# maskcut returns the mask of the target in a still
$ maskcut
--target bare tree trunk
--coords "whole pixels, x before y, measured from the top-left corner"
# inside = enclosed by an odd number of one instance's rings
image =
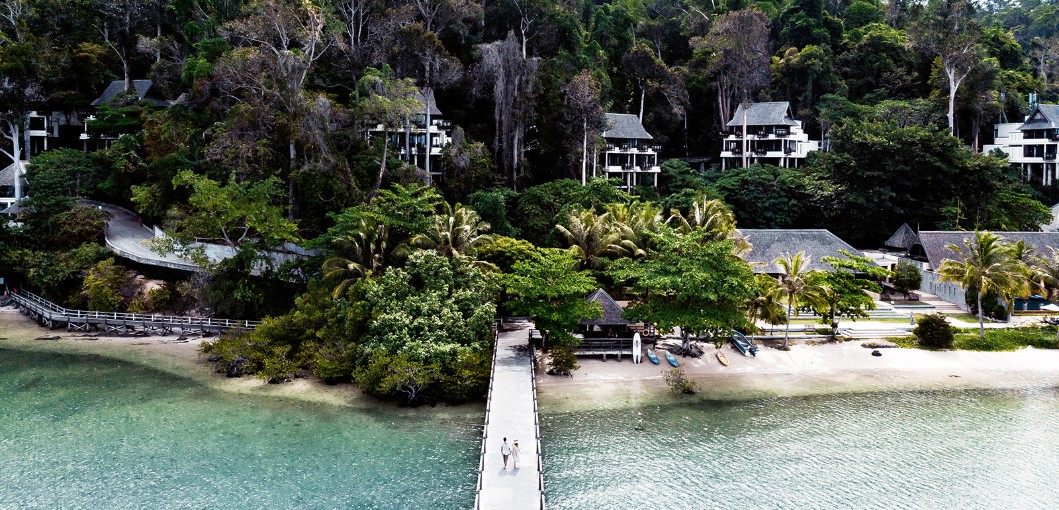
[[[582,184],[583,186],[587,184],[587,143],[588,139],[587,134],[587,117],[583,117],[583,133],[582,156],[581,172],[582,174]]]
[[[289,155],[290,161],[289,165],[288,186],[288,221],[295,221],[295,181],[296,157],[296,148],[293,133],[289,142]]]
[[[372,188],[367,196],[368,201],[374,198],[378,190],[381,186],[386,169],[388,142],[388,129],[384,127],[384,135],[383,140],[384,144],[383,149],[379,172],[376,180]]]
[[[426,181],[428,186],[432,184],[431,164],[432,146],[431,121],[431,109],[430,104],[433,91],[431,89],[429,98],[424,91],[424,102],[427,103],[425,110],[425,163]]]
[[[980,328],[980,338],[984,340],[984,313],[982,305],[982,298],[983,290],[979,284],[977,296],[978,313]]]
[[[788,305],[787,316],[783,347],[785,351],[788,347],[788,341],[789,333],[790,319],[792,311],[792,304],[789,300]]]
[[[640,100],[639,119],[642,124],[646,89],[645,87],[641,87],[641,96]]]

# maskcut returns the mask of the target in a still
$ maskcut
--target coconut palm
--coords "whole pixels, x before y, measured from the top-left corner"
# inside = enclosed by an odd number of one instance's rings
[[[1032,257],[1031,262],[1031,279],[1043,295],[1051,299],[1059,292],[1059,250],[1049,247],[1050,251],[1050,257],[1036,256]]]
[[[737,255],[745,253],[751,248],[750,243],[737,231],[734,215],[722,200],[714,199],[708,199],[704,196],[700,196],[693,203],[686,217],[677,209],[671,209],[667,223],[672,223],[676,229],[685,233],[695,229],[700,229],[712,233],[715,240],[730,239],[734,242],[734,251]]]
[[[752,328],[752,339],[757,330],[756,321],[761,320],[772,325],[782,324],[788,319],[782,305],[782,294],[777,280],[766,274],[758,274],[754,276],[760,292],[746,303],[748,319]]]
[[[444,202],[442,213],[435,216],[432,227],[425,232],[412,237],[411,244],[424,249],[432,249],[441,254],[449,257],[468,254],[473,248],[480,246],[491,241],[492,237],[485,233],[490,230],[490,225],[481,219],[477,212],[470,208],[457,203],[453,207]]]
[[[984,314],[982,306],[983,294],[993,292],[1010,304],[1012,297],[1028,290],[1029,271],[1025,263],[1018,259],[1012,245],[1005,244],[1000,236],[989,232],[977,231],[973,240],[965,240],[962,247],[955,244],[947,244],[947,249],[953,252],[957,258],[944,260],[939,268],[940,280],[957,283],[965,289],[975,289],[977,293],[977,306],[980,328],[980,337],[984,339]]]
[[[787,350],[788,344],[790,319],[792,311],[796,314],[800,305],[805,304],[819,304],[822,288],[816,283],[815,272],[806,270],[811,261],[801,250],[792,256],[789,252],[784,256],[777,258],[774,262],[780,267],[781,271],[778,284],[781,300],[787,304],[787,314],[783,348]]]
[[[339,280],[332,296],[336,299],[344,293],[348,287],[358,279],[377,273],[387,266],[388,260],[407,256],[407,246],[401,244],[391,250],[388,245],[389,228],[371,219],[361,218],[355,230],[339,238],[335,242],[344,256],[339,255],[328,258],[324,263],[322,269],[325,280]]]
[[[622,253],[619,247],[620,237],[619,233],[610,220],[608,213],[597,214],[594,209],[587,209],[573,212],[569,215],[565,224],[557,224],[556,228],[568,243],[570,249],[580,261],[579,266],[583,269],[598,268],[604,256]]]
[[[619,234],[616,250],[625,255],[636,257],[646,256],[647,252],[654,245],[652,234],[656,234],[664,223],[662,217],[662,208],[653,203],[636,201],[627,203],[614,203],[606,205],[606,211],[613,226]]]

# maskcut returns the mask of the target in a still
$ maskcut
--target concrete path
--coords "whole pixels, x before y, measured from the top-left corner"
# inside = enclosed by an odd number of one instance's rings
[[[531,323],[517,323],[518,330],[499,332],[496,355],[494,359],[480,466],[477,507],[484,510],[543,509],[542,477],[540,463],[535,385],[531,352],[528,348],[528,335]],[[517,438],[521,450],[519,466],[516,470],[510,458],[506,470],[500,450],[505,436],[510,446]]]
[[[114,205],[85,201],[90,205],[101,208],[111,215],[107,225],[105,237],[107,246],[116,253],[131,260],[144,264],[166,267],[188,271],[195,271],[200,268],[189,259],[170,254],[164,256],[150,249],[144,242],[154,239],[154,232],[149,228],[144,226],[136,214],[126,209]]]

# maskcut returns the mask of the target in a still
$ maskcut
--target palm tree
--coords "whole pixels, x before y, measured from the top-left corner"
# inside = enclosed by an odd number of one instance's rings
[[[974,240],[965,240],[962,247],[955,244],[948,244],[946,248],[957,255],[958,259],[945,259],[939,269],[940,281],[954,282],[966,289],[977,289],[977,306],[980,328],[980,337],[984,339],[984,314],[982,306],[982,296],[993,291],[1009,304],[1013,296],[1028,290],[1029,271],[1025,263],[1018,259],[1012,245],[1005,244],[1000,236],[989,232],[976,231]]]
[[[610,221],[619,234],[619,239],[615,249],[623,254],[635,257],[644,257],[654,244],[652,234],[656,234],[664,223],[662,219],[662,208],[653,203],[636,201],[628,203],[616,203],[608,204],[605,208]]]
[[[336,243],[345,256],[338,255],[328,258],[324,263],[322,268],[325,280],[341,280],[332,293],[336,300],[356,280],[378,272],[385,268],[389,259],[400,258],[407,255],[407,246],[401,244],[391,250],[388,246],[388,227],[371,219],[361,218],[355,230],[337,239]]]
[[[1051,300],[1059,290],[1059,250],[1049,247],[1051,253],[1051,257],[1035,256],[1032,259],[1032,263],[1031,267],[1032,275],[1032,280],[1043,294]]]
[[[783,257],[776,258],[774,262],[781,267],[782,272],[779,278],[779,293],[782,301],[787,303],[787,315],[783,349],[788,349],[789,327],[792,310],[796,315],[800,304],[814,304],[819,302],[822,289],[815,283],[814,272],[806,270],[811,260],[801,251],[792,256],[789,252]]]
[[[737,255],[750,251],[750,243],[737,231],[734,215],[722,200],[715,199],[709,200],[704,196],[699,196],[693,203],[686,217],[677,209],[672,209],[667,223],[675,223],[678,230],[685,233],[695,229],[700,229],[712,233],[715,240],[730,239],[734,242],[734,251]]]
[[[760,319],[769,324],[774,325],[785,323],[787,316],[782,306],[782,294],[777,280],[766,274],[755,274],[755,280],[759,288],[758,294],[747,302],[748,319],[752,328],[752,339],[757,330],[756,322]]]
[[[596,214],[593,208],[574,212],[569,215],[566,224],[557,224],[556,228],[564,238],[569,245],[570,249],[580,261],[580,267],[584,269],[598,268],[603,256],[622,253],[618,245],[620,236],[617,230],[609,220],[609,213]]]
[[[485,233],[490,229],[490,225],[481,219],[477,212],[470,208],[457,203],[453,207],[444,202],[442,213],[435,216],[433,227],[426,232],[412,236],[411,243],[423,249],[432,249],[443,255],[451,257],[465,255],[474,248],[491,241],[492,237]]]

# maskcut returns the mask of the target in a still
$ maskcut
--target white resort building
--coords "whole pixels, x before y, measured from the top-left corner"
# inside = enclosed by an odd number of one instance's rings
[[[987,153],[998,149],[1006,154],[1011,165],[1018,168],[1024,181],[1040,183],[1047,186],[1055,182],[1057,175],[1056,160],[1059,147],[1059,105],[1036,104],[1032,107],[1024,122],[996,124],[994,130],[994,144],[984,146],[983,151]]]
[[[727,130],[722,132],[721,169],[740,168],[756,164],[769,164],[782,167],[800,167],[809,152],[820,149],[820,142],[811,140],[803,130],[801,121],[795,120],[788,102],[750,103],[749,108],[739,105],[727,126]]]
[[[427,172],[433,183],[441,176],[440,160],[444,147],[452,141],[452,121],[439,118],[443,115],[437,107],[432,88],[427,88],[415,94],[414,98],[422,107],[418,113],[413,115],[403,129],[390,129],[390,148],[397,153],[400,159]],[[368,128],[368,136],[381,136],[385,129],[381,123]]]
[[[605,144],[599,156],[607,178],[618,177],[623,182],[619,187],[626,191],[631,191],[634,187],[642,185],[657,186],[660,169],[658,155],[661,147],[652,143],[653,137],[645,129],[637,116],[629,114],[605,113],[606,123],[603,135]]]

